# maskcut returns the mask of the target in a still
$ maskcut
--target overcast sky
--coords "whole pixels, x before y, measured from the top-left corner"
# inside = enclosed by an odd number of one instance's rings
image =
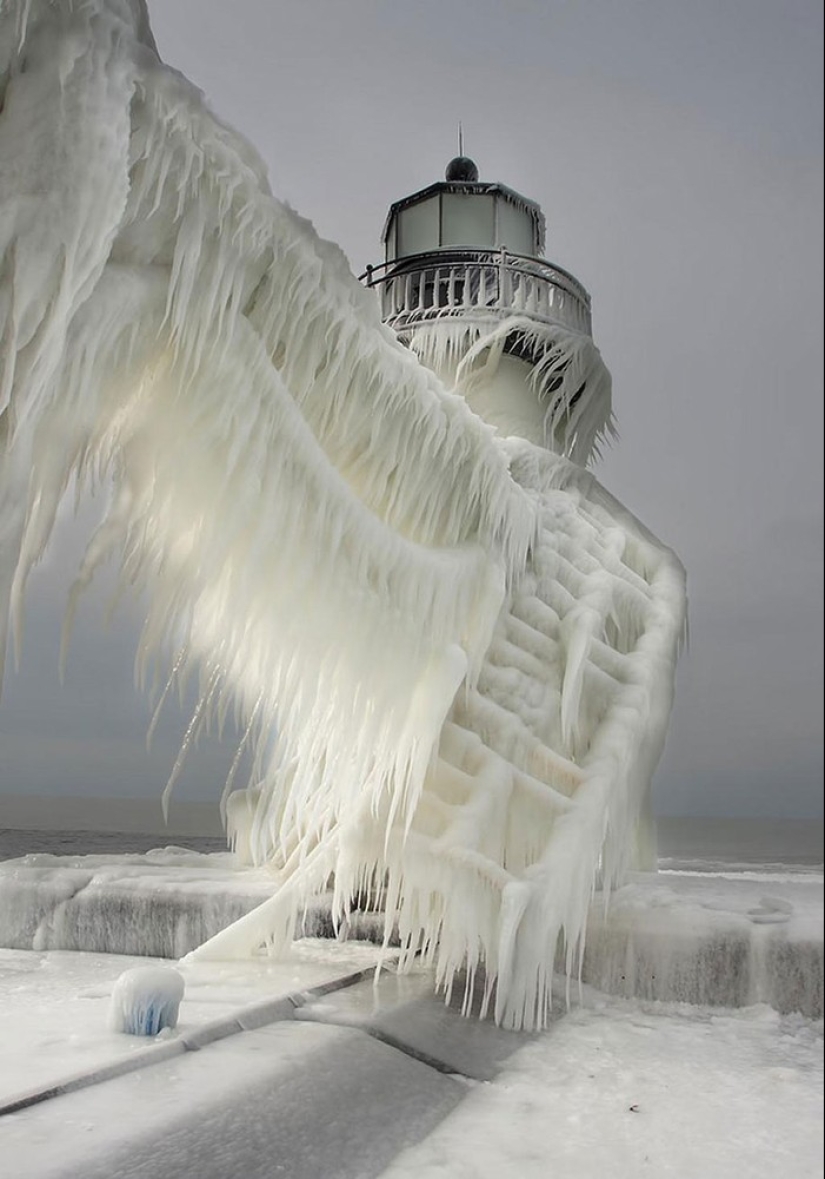
[[[659,813],[804,817],[822,814],[822,461],[823,37],[821,0],[415,0],[309,0],[278,3],[273,0],[149,0],[160,54],[202,87],[216,113],[245,133],[267,161],[273,190],[344,247],[357,274],[380,258],[379,234],[389,203],[438,179],[455,150],[458,120],[483,180],[502,181],[541,203],[548,220],[547,256],[579,276],[593,297],[595,339],[611,371],[620,439],[596,470],[599,478],[681,557],[689,573],[691,644],[679,670],[673,728],[655,784]],[[143,748],[149,710],[131,686],[136,611],[121,612],[107,632],[101,626],[103,591],[92,592],[79,621],[64,688],[57,684],[58,632],[76,541],[68,526],[33,583],[21,672],[9,671],[0,712],[0,791],[131,796],[158,795],[174,758],[181,720],[170,717],[151,756]],[[210,748],[197,760],[182,787],[187,798],[217,797],[227,758]]]

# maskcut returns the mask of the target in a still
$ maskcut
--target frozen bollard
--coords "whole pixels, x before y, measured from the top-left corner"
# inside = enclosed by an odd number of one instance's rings
[[[184,993],[184,980],[179,972],[169,967],[153,966],[134,968],[126,971],[117,980],[113,989],[109,1012],[109,1026],[112,1031],[133,1035],[154,1036],[166,1028],[174,1028],[177,1023],[179,1006]]]

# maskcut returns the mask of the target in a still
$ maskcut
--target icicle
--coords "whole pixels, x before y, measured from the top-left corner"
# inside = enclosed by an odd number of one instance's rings
[[[530,357],[529,383],[543,411],[541,445],[584,466],[615,433],[612,417],[610,375],[590,336],[556,324],[544,324],[514,314],[505,318],[476,315],[467,319],[440,316],[410,332],[410,347],[429,368],[471,401],[478,386],[492,383],[505,350]],[[506,405],[501,413],[506,422]]]

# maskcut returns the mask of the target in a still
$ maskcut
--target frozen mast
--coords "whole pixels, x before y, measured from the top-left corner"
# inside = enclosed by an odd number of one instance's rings
[[[383,229],[384,263],[368,269],[363,278],[378,291],[383,319],[448,385],[458,387],[474,410],[504,436],[515,435],[584,463],[599,436],[610,429],[610,377],[591,339],[590,297],[573,275],[544,259],[545,219],[539,205],[502,184],[481,182],[475,161],[461,155],[448,163],[444,179],[392,204]]]

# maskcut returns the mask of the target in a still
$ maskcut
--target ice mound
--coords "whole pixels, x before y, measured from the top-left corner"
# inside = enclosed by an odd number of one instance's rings
[[[154,966],[134,968],[126,971],[117,979],[113,989],[109,1012],[109,1025],[112,1031],[131,1035],[154,1036],[165,1029],[176,1027],[180,1005],[184,992],[184,980],[179,972],[169,967]]]

